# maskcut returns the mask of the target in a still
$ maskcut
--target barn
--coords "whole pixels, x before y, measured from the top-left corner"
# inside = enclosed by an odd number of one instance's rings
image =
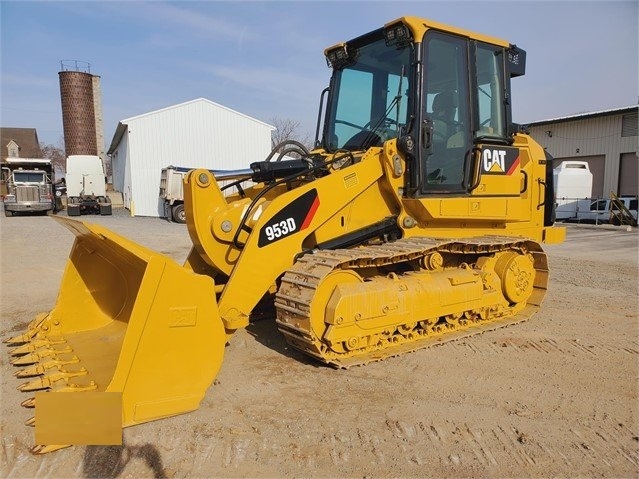
[[[169,165],[187,167],[224,170],[247,168],[250,163],[265,159],[271,149],[271,133],[275,128],[268,124],[203,98],[190,101],[125,119],[119,122],[108,151],[112,165],[112,180],[114,190],[121,192],[124,205],[133,216],[163,216],[164,212],[159,196],[161,169]]]

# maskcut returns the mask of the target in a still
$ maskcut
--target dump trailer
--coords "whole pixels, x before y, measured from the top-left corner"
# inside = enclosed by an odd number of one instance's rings
[[[184,208],[184,196],[183,192],[184,176],[193,168],[174,166],[171,165],[161,170],[161,174],[159,196],[163,203],[164,216],[170,221],[172,220],[179,223],[186,223],[186,216]]]
[[[197,168],[193,167],[173,166],[171,165],[161,170],[161,175],[159,192],[159,196],[163,203],[163,210],[164,216],[168,221],[172,221],[183,224],[186,223],[186,213],[184,205],[184,179],[188,172]],[[218,179],[229,178],[234,179],[247,177],[246,172],[240,174],[236,171],[212,170],[208,170]],[[237,191],[237,187],[230,185],[233,188],[226,188],[227,181],[222,181],[220,186],[224,189],[227,196],[234,191]],[[277,159],[291,159],[286,156],[281,157]]]
[[[226,343],[254,317],[270,316],[290,345],[322,363],[345,369],[526,320],[539,309],[548,288],[548,261],[540,244],[562,242],[566,229],[553,226],[554,199],[552,157],[511,119],[511,80],[525,73],[525,51],[503,40],[414,17],[402,17],[366,34],[324,50],[332,74],[329,85],[321,94],[315,147],[311,152],[295,141],[279,145],[269,157],[237,172],[214,174],[204,169],[191,170],[184,179],[186,222],[193,247],[183,265],[99,226],[64,218],[56,218],[76,235],[55,308],[36,317],[24,333],[8,340],[19,376],[30,378],[19,389],[37,394],[22,404],[36,408],[36,453],[41,453],[84,441],[98,443],[114,425],[112,411],[125,427],[197,409],[222,363]],[[87,411],[97,426],[86,426]],[[228,187],[237,187],[237,192],[225,197]],[[281,160],[296,152],[299,159]]]

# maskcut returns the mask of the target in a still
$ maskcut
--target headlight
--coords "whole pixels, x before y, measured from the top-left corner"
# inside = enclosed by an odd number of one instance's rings
[[[405,24],[401,23],[397,23],[385,29],[384,32],[385,42],[387,46],[391,46],[396,45],[400,47],[404,46],[412,40],[411,33],[409,29]]]
[[[340,44],[325,50],[325,54],[327,63],[329,67],[339,70],[352,63],[356,56],[357,51],[349,51],[346,44]]]

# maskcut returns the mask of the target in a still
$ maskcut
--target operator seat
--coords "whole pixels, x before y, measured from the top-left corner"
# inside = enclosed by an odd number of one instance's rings
[[[432,105],[433,111],[432,115],[433,121],[433,141],[436,149],[445,148],[447,140],[457,131],[455,120],[454,120],[457,108],[457,95],[452,91],[445,91],[436,95]]]
[[[460,125],[455,119],[458,107],[457,92],[452,90],[448,90],[438,93],[433,99],[431,116],[433,123],[432,152],[428,159],[427,176],[429,183],[445,183],[451,185],[460,186],[463,178],[463,163],[464,157],[463,144],[463,135],[460,131]]]

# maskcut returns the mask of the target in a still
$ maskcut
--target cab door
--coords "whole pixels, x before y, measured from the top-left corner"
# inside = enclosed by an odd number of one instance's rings
[[[422,104],[423,132],[421,144],[421,163],[419,183],[421,196],[440,193],[458,196],[467,194],[465,175],[472,149],[472,141],[468,53],[468,40],[463,38],[437,31],[428,31],[424,40],[424,83],[422,93]]]
[[[508,103],[509,82],[505,74],[504,47],[485,43],[451,34],[431,30],[426,33],[423,44],[424,66],[422,97],[422,131],[420,155],[419,195],[425,197],[464,197],[491,196],[496,197],[519,196],[522,189],[522,177],[521,166],[526,156],[513,144],[512,135],[508,130],[510,107]]]

